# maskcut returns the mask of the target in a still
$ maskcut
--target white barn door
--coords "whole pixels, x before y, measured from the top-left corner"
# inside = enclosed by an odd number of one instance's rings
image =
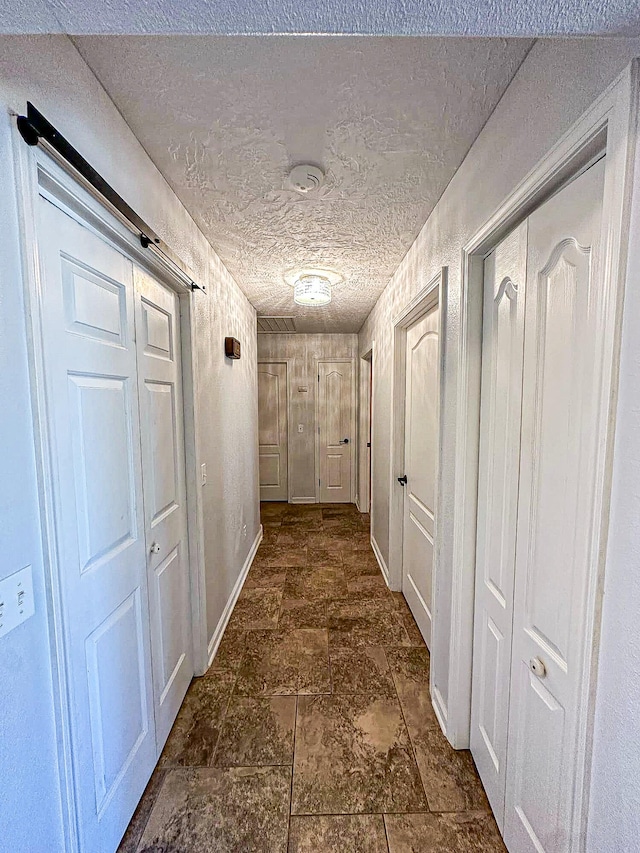
[[[288,501],[288,428],[287,405],[287,363],[258,363],[259,450],[260,501]]]
[[[57,550],[62,596],[74,725],[73,746],[81,850],[93,853],[114,853],[156,762],[145,533],[131,261],[41,197],[39,201],[39,243],[43,288],[44,342],[55,472]]]
[[[166,740],[193,675],[190,587],[187,533],[185,469],[178,296],[141,270],[134,268],[139,391],[145,516],[156,729],[159,751]]]
[[[440,373],[439,324],[440,310],[437,304],[406,331],[405,446],[405,478],[403,537],[403,571],[402,590],[427,645],[431,644],[432,612],[432,590],[436,512],[436,484],[439,440],[439,391]]]

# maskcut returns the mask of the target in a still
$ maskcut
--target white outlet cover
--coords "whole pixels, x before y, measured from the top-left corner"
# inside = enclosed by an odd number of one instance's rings
[[[298,424],[298,433],[303,433],[304,431],[304,425],[302,424]]]

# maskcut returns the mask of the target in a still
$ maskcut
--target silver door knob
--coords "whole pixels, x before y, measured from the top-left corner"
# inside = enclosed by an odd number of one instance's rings
[[[159,553],[161,549],[160,544],[154,542],[151,546],[150,548],[150,552],[151,554],[155,554]]]
[[[542,678],[546,677],[547,672],[546,667],[543,661],[538,657],[533,657],[529,663],[530,669],[537,677]]]

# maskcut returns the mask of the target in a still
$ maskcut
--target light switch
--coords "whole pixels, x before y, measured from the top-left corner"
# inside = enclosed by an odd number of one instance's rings
[[[201,466],[201,486],[205,486],[207,482],[207,474],[206,463],[202,463]]]
[[[31,565],[23,569],[0,581],[0,637],[12,630],[35,613]]]
[[[302,424],[298,424],[298,433],[303,433],[304,431],[304,425]]]

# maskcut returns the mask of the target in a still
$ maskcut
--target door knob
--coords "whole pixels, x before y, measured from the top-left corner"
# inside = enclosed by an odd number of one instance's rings
[[[543,661],[538,657],[533,657],[529,663],[530,669],[537,677],[542,678],[546,677],[547,672],[546,667]]]
[[[397,478],[399,483],[403,486],[405,486],[408,482],[408,480],[406,474],[402,476]]]
[[[339,442],[342,444],[349,444],[349,439],[347,438],[344,439]]]
[[[155,554],[159,553],[161,549],[160,544],[153,542],[150,548],[150,552],[151,554]]]

